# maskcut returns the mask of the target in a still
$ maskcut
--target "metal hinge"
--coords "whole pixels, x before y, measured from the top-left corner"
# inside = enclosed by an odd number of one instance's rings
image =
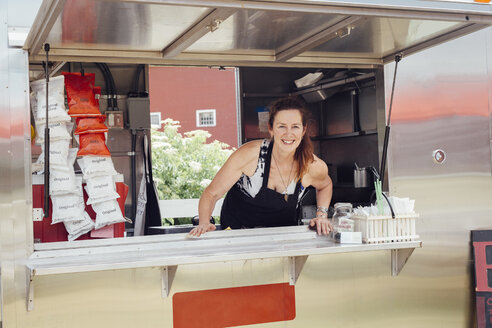
[[[44,217],[43,208],[33,208],[32,213],[33,220],[34,222],[38,222],[43,221],[43,215]]]

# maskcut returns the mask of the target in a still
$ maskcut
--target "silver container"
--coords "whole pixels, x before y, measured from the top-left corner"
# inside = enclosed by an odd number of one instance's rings
[[[371,169],[368,167],[361,167],[363,168],[356,167],[354,170],[354,187],[357,188],[365,188],[370,186],[370,182],[372,174]]]

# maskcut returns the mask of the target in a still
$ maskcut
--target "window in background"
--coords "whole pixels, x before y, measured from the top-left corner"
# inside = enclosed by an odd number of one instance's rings
[[[206,110],[197,110],[196,113],[196,126],[199,127],[205,127],[216,126],[216,110],[214,109],[208,109]]]
[[[161,113],[159,112],[151,112],[150,114],[150,118],[151,128],[161,129]]]

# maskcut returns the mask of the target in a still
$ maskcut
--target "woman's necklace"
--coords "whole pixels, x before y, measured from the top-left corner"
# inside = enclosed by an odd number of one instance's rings
[[[274,155],[272,150],[272,156],[273,158],[283,185],[284,185],[285,189],[283,193],[285,201],[287,202],[288,201],[288,197],[289,195],[287,193],[288,185],[285,183],[281,173]],[[294,161],[292,161],[291,169],[289,173],[288,182],[289,183],[290,183],[290,179],[293,168]]]

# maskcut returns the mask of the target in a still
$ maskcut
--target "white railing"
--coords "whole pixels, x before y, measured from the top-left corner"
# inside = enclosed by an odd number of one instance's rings
[[[171,200],[159,200],[159,205],[161,216],[161,218],[174,218],[193,217],[198,215],[198,207],[199,199],[175,199]],[[212,216],[220,216],[221,209],[223,201],[223,197],[222,199],[218,200],[212,213]]]

